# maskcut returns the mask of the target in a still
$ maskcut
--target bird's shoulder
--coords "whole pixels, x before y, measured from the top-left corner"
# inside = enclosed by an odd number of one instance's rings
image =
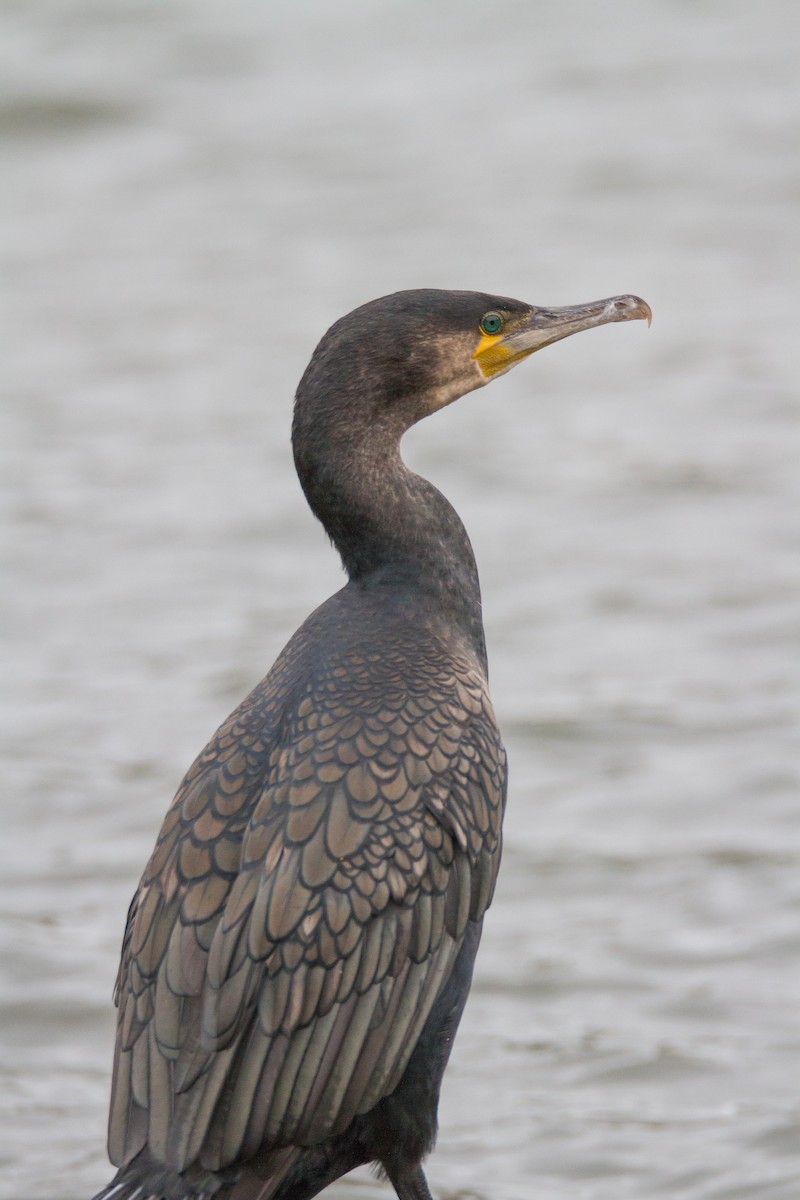
[[[422,805],[442,821],[465,851],[477,853],[498,821],[505,789],[505,755],[482,666],[473,651],[427,615],[401,605],[391,614],[345,589],[315,612],[294,635],[271,670],[221,726],[187,772],[163,824],[145,879],[159,877],[172,859],[169,883],[184,885],[213,873],[229,879],[239,868],[238,849],[248,834],[284,816],[287,839],[305,841],[316,817],[326,816],[333,848],[337,848],[337,815],[354,823],[354,829],[377,820],[403,824],[403,815]],[[249,842],[247,862],[258,858],[257,837]],[[479,777],[484,785],[475,794],[474,785]]]

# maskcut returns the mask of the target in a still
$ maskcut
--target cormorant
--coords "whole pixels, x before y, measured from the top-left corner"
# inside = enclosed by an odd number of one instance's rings
[[[359,1164],[376,1163],[402,1200],[431,1200],[421,1163],[435,1141],[440,1083],[467,996],[484,914],[491,900],[500,857],[507,763],[489,696],[478,574],[467,533],[448,500],[401,461],[400,438],[413,423],[501,374],[544,345],[595,325],[651,317],[647,303],[631,295],[555,310],[470,291],[411,290],[367,303],[333,325],[318,346],[297,390],[293,427],[294,460],[307,501],[341,555],[349,582],[304,622],[266,677],[227,719],[189,770],[174,799],[129,910],[115,995],[119,1011],[109,1125],[109,1154],[119,1173],[95,1200],[306,1200]]]

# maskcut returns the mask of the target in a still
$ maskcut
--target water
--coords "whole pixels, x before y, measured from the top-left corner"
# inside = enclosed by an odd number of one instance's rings
[[[441,1140],[428,1174],[441,1200],[651,1200],[789,1200],[799,1195],[800,806],[798,802],[798,364],[800,12],[792,0],[535,5],[311,3],[295,6],[67,2],[5,5],[0,16],[5,391],[0,430],[4,514],[3,912],[2,1196],[11,1200],[79,1200],[109,1177],[103,1146],[113,1025],[110,997],[127,902],[181,771],[308,611],[341,582],[335,558],[305,509],[287,452],[291,394],[316,340],[331,321],[362,300],[408,285],[472,287],[558,304],[635,290],[653,305],[655,326],[617,326],[562,343],[412,432],[407,457],[453,499],[472,534],[482,572],[494,697],[512,758],[505,866],[443,1098]],[[363,1172],[329,1194],[376,1200],[388,1191]]]

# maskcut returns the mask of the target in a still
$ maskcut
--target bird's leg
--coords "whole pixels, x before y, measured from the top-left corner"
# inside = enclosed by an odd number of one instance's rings
[[[433,1200],[421,1165],[410,1171],[395,1172],[387,1171],[389,1179],[394,1187],[399,1200]]]

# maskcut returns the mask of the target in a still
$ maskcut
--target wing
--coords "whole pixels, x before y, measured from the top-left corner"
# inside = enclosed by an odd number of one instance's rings
[[[506,762],[482,676],[472,664],[434,655],[414,663],[413,689],[403,680],[403,655],[352,655],[332,663],[289,704],[259,691],[223,728],[189,774],[171,809],[129,914],[118,983],[119,1020],[109,1140],[112,1162],[127,1163],[146,1143],[156,1159],[179,1171],[196,1162],[213,1171],[270,1147],[313,1144],[345,1127],[395,1088],[461,944],[468,921],[479,921],[490,901],[499,862]]]

